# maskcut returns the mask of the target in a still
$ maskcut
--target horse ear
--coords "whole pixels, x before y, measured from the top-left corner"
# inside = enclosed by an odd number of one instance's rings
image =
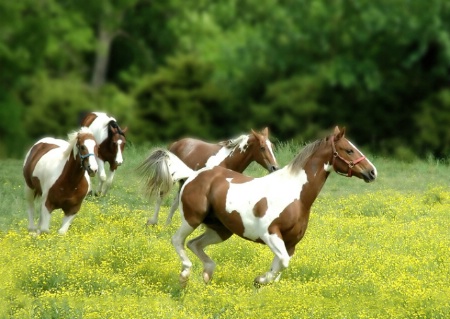
[[[266,127],[260,132],[266,137],[268,137],[269,134],[268,127]]]
[[[343,137],[344,137],[346,129],[344,126],[341,130],[337,125],[334,130],[335,139],[338,140]]]
[[[126,131],[127,133],[128,127],[124,127],[126,128],[122,129],[122,131],[125,135]]]

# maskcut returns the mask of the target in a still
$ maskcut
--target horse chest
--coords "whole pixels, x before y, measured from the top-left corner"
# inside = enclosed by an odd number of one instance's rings
[[[66,183],[57,181],[50,189],[47,198],[48,201],[51,202],[54,208],[61,208],[64,210],[78,204],[86,195],[88,191],[89,185],[84,176],[77,185],[73,185]]]

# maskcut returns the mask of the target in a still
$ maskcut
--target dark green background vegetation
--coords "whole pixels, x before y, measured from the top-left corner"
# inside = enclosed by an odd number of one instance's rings
[[[269,125],[273,139],[281,141],[308,141],[324,134],[335,124],[346,125],[352,140],[378,154],[410,159],[417,157],[448,157],[450,150],[450,3],[446,0],[280,0],[168,0],[162,1],[140,0],[21,0],[0,2],[0,157],[21,157],[33,141],[43,136],[65,137],[68,132],[76,128],[83,111],[104,110],[116,117],[121,125],[129,128],[129,140],[134,143],[169,141],[187,135],[213,140],[223,139]]]

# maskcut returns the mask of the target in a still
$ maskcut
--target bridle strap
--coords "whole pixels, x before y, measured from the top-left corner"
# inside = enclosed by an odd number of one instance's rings
[[[90,156],[94,156],[96,155],[92,153],[84,154],[86,155],[81,154],[80,150],[80,146],[81,145],[77,144],[78,152],[79,155],[81,160],[81,168],[86,168],[83,165],[83,161],[84,159],[89,157]]]
[[[80,153],[80,157],[82,160],[90,156],[94,156],[94,154],[92,153],[90,153],[83,155]]]
[[[333,136],[332,141],[333,158],[332,163],[333,168],[335,171],[337,173],[344,176],[351,177],[352,175],[352,168],[360,162],[366,158],[364,155],[357,159],[353,161],[349,161],[340,156],[336,150],[335,143],[335,136]],[[348,165],[348,171],[346,176],[344,173],[338,171],[335,166],[335,159],[338,158],[344,162]]]

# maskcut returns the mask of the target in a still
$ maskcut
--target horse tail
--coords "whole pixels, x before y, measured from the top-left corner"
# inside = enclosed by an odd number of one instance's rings
[[[149,156],[139,165],[137,169],[145,183],[145,193],[151,198],[158,196],[165,197],[171,190],[174,184],[189,177],[194,171],[178,158],[176,155],[165,149],[157,148],[152,150]]]

